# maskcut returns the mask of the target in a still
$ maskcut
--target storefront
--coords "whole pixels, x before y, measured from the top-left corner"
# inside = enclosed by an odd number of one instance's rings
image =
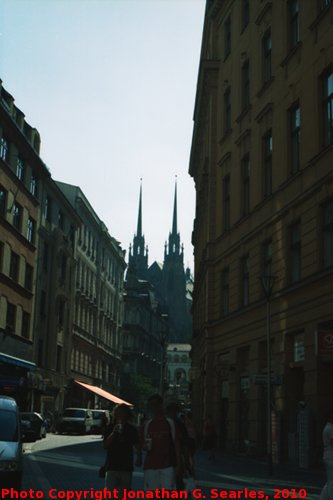
[[[26,360],[2,353],[0,353],[0,393],[14,398],[22,411],[30,411],[32,399],[31,375],[35,372],[36,368],[35,364]]]

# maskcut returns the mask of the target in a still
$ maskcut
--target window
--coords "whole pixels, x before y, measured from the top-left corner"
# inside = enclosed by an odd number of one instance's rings
[[[294,174],[299,171],[300,164],[300,160],[299,156],[300,152],[300,110],[298,102],[296,105],[291,108],[289,112],[290,118],[290,149],[291,173]]]
[[[61,230],[65,229],[64,228],[64,215],[62,211],[60,210],[59,209],[58,216],[58,225]]]
[[[241,20],[242,30],[243,31],[249,23],[250,15],[250,0],[242,0],[242,4],[241,8],[242,18]]]
[[[16,306],[8,302],[7,305],[6,325],[6,329],[10,331],[11,332],[15,332],[16,320]]]
[[[295,335],[293,339],[293,361],[296,362],[301,362],[305,360],[305,353],[304,334],[302,333]]]
[[[264,197],[269,197],[272,193],[272,153],[273,149],[272,136],[272,131],[270,130],[263,138],[263,142],[264,166],[263,164],[264,170]]]
[[[271,79],[272,75],[272,49],[271,34],[270,29],[265,35],[263,38],[262,42],[263,60],[263,83],[267,82]]]
[[[63,328],[64,324],[65,314],[65,303],[63,300],[59,300],[58,309],[58,326],[61,328]]]
[[[38,191],[38,182],[36,177],[32,174],[31,176],[30,185],[30,191],[33,196],[37,197]]]
[[[241,259],[241,264],[242,288],[241,292],[242,298],[242,306],[247,306],[249,303],[249,258],[250,257],[246,256],[245,257]]]
[[[330,201],[324,208],[323,234],[323,258],[324,266],[328,267],[333,265],[333,201]]]
[[[59,344],[57,347],[56,356],[56,371],[61,372],[62,366],[62,348]],[[83,361],[83,354],[81,360]],[[82,369],[82,365],[81,367],[81,371],[83,371]]]
[[[0,140],[0,158],[4,160],[4,161],[8,161],[9,153],[9,143],[7,139],[3,136]]]
[[[32,289],[33,271],[33,267],[30,265],[26,263],[25,270],[25,279],[24,284],[25,282],[25,288],[31,291]]]
[[[43,318],[47,317],[46,316],[46,291],[44,290],[41,291],[40,300],[40,316]]]
[[[1,240],[0,243],[0,273],[2,272],[3,266],[4,249],[4,244]]]
[[[231,92],[229,87],[225,92],[224,95],[224,133],[228,132],[231,128]]]
[[[51,200],[49,196],[47,195],[45,199],[44,206],[44,216],[46,220],[50,222],[51,220],[51,211],[52,207],[51,204]]]
[[[34,220],[30,217],[29,216],[27,223],[27,239],[29,242],[33,244],[35,241],[35,230],[36,224]]]
[[[30,321],[30,314],[24,311],[22,317],[22,328],[21,333],[22,337],[29,339]]]
[[[241,164],[241,211],[243,216],[247,215],[250,210],[250,164],[249,155],[247,155],[242,159]]]
[[[15,203],[14,202],[12,210],[13,216],[13,226],[19,231],[21,231],[22,219],[22,208],[19,204]]]
[[[225,59],[227,58],[231,51],[231,19],[230,14],[224,24],[224,34],[225,48],[224,53]]]
[[[301,226],[300,222],[293,224],[290,229],[291,237],[291,283],[295,283],[299,281],[301,277]]]
[[[67,259],[65,255],[62,255],[61,259],[60,276],[60,280],[63,284],[64,283],[66,278],[67,264]],[[89,290],[88,286],[87,289]]]
[[[230,226],[230,177],[229,175],[224,178],[223,183],[223,227],[224,231],[225,231],[229,230]]]
[[[294,48],[298,43],[299,41],[299,1],[297,0],[289,0],[289,6],[288,4],[289,12],[289,41],[290,49]]]
[[[250,78],[249,65],[249,61],[247,61],[243,64],[242,69],[242,109],[245,110],[249,107],[250,103]]]
[[[43,270],[47,271],[48,270],[49,252],[49,247],[48,243],[44,242],[43,255]]]
[[[5,216],[7,207],[7,192],[0,184],[0,214],[3,216]]]
[[[331,70],[326,74],[324,76],[322,82],[322,98],[323,114],[323,118],[324,146],[327,146],[333,143],[333,71]]]
[[[269,240],[263,244],[263,267],[262,272],[263,270],[263,276],[272,276],[272,242],[273,241]]]
[[[10,262],[9,271],[9,275],[12,280],[17,281],[18,281],[19,271],[19,254],[18,256],[15,252],[11,251]]]
[[[38,364],[39,366],[43,366],[44,361],[43,360],[43,341],[44,340],[40,339],[38,341],[38,355],[37,353]],[[72,353],[74,352],[73,350]]]
[[[222,271],[221,280],[221,284],[222,304],[222,315],[224,316],[228,314],[229,312],[229,268],[227,268]]]
[[[23,160],[18,155],[16,165],[16,174],[18,178],[19,179],[23,182],[24,182],[25,176],[25,168]]]

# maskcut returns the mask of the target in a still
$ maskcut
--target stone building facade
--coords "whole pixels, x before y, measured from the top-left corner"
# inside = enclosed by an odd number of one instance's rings
[[[89,407],[97,407],[104,404],[103,400],[75,383],[75,380],[94,386],[101,387],[107,391],[117,395],[120,391],[121,354],[122,350],[122,327],[124,311],[123,302],[123,287],[125,264],[124,253],[119,244],[109,233],[105,225],[99,218],[80,188],[61,182],[56,182],[60,189],[74,208],[82,221],[77,239],[74,311],[73,316],[72,339],[70,363],[72,378],[66,397],[66,403],[71,405]]]
[[[274,438],[275,460],[288,459],[308,464],[321,458],[321,432],[325,410],[332,405],[333,359],[332,337],[333,333],[333,169],[333,124],[332,120],[333,84],[332,3],[327,1],[307,2],[296,0],[274,2],[260,1],[208,0],[206,8],[194,117],[194,125],[189,174],[194,178],[197,197],[193,236],[195,267],[193,306],[194,327],[192,384],[193,410],[199,427],[208,414],[214,415],[221,446],[242,451],[249,442],[254,453],[265,453],[267,432],[266,421],[267,338],[271,344],[272,406],[276,432]],[[275,277],[270,300],[270,333],[267,337],[267,301],[260,281],[263,276]]]
[[[34,391],[34,409],[43,413],[48,411],[54,413],[61,412],[64,404],[64,400],[70,377],[70,362],[72,327],[73,320],[76,260],[76,234],[81,222],[75,211],[54,181],[50,178],[40,184],[40,190],[41,214],[39,228],[39,239],[37,252],[38,258],[36,269],[34,339],[34,359],[38,367],[39,385]]]
[[[34,333],[34,313],[35,299],[34,290],[35,286],[40,217],[40,184],[51,177],[39,154],[40,138],[37,130],[30,126],[25,120],[23,112],[14,104],[14,99],[2,85],[0,80],[0,285],[0,392],[16,396],[22,408],[31,409],[33,390],[39,379],[35,375],[35,366],[33,353]]]

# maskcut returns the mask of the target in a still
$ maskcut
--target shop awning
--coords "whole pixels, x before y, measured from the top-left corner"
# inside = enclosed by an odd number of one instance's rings
[[[36,364],[29,361],[2,353],[0,353],[0,362],[17,366],[29,369],[36,369]]]
[[[92,385],[80,382],[76,380],[75,381],[75,382],[88,390],[89,390],[102,397],[117,404],[125,404],[130,406],[134,406],[132,404],[124,400],[123,400],[99,387]]]

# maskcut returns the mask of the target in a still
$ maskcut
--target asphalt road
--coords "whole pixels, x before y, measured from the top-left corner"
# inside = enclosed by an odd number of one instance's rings
[[[57,495],[61,491],[65,491],[58,498],[64,500],[72,500],[66,496],[66,492],[102,490],[104,486],[104,481],[98,477],[98,469],[103,464],[105,455],[100,436],[94,436],[60,435],[48,434],[47,438],[35,443],[25,443],[24,463],[25,467],[22,489],[28,492],[26,498],[36,498],[36,491],[45,500],[52,498],[49,492],[53,489],[53,495]],[[259,469],[256,474],[247,475],[227,472],[225,468],[217,463],[211,464],[201,456],[197,461],[197,479],[196,484],[203,498],[258,498],[258,491],[263,491],[262,495],[265,500],[289,498],[306,498],[312,500],[318,500],[320,488],[307,489],[303,486],[291,481],[279,481],[275,479],[268,479],[264,477],[264,472]],[[133,476],[133,489],[138,490],[142,489],[143,479],[142,469],[135,469]],[[87,495],[89,500],[96,497]],[[284,494],[278,492],[284,490]],[[16,498],[8,496],[4,498]]]

